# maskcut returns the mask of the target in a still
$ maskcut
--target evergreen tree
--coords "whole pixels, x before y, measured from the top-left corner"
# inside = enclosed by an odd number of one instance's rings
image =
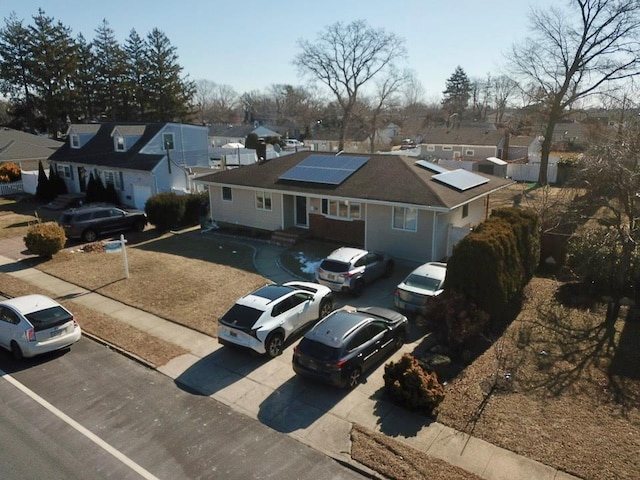
[[[163,32],[155,28],[148,34],[146,41],[146,59],[149,67],[146,82],[146,108],[148,121],[179,121],[187,119],[190,113],[190,107],[195,91],[194,83],[180,77],[182,67],[177,63],[178,57],[176,53],[176,47],[172,46],[169,40]]]
[[[47,16],[41,8],[33,18],[34,22],[29,28],[32,41],[31,50],[33,57],[32,67],[34,88],[37,96],[36,107],[42,114],[48,132],[53,133],[66,130],[68,119],[73,103],[72,90],[77,69],[78,45],[72,38],[70,34],[70,28]]]
[[[111,204],[118,205],[120,204],[120,200],[117,192],[114,185],[110,182],[106,187],[105,192],[105,196],[104,201]]]
[[[126,68],[123,86],[126,93],[125,101],[123,106],[125,110],[124,116],[127,120],[136,121],[144,120],[146,116],[145,94],[144,87],[148,70],[148,63],[146,59],[146,45],[144,41],[137,33],[135,29],[132,29],[127,39],[123,48],[125,54]]]
[[[458,122],[468,105],[471,89],[470,81],[463,69],[458,65],[454,72],[449,78],[446,83],[446,88],[443,93],[444,97],[442,103],[444,110],[448,113],[450,117],[457,114]]]
[[[126,71],[125,53],[115,38],[114,32],[107,21],[103,20],[102,24],[95,30],[96,36],[92,44],[92,51],[94,59],[96,105],[100,114],[100,119],[111,120],[121,120],[122,118],[125,69]]]
[[[96,101],[96,78],[94,57],[92,51],[92,44],[88,43],[82,34],[79,34],[77,38],[78,48],[78,69],[75,82],[76,87],[75,94],[77,99],[76,103],[77,107],[74,121],[83,120],[98,120]]]
[[[42,161],[40,161],[38,171],[38,181],[36,189],[36,198],[40,201],[44,202],[50,200],[50,190],[49,179],[47,176],[43,166]]]

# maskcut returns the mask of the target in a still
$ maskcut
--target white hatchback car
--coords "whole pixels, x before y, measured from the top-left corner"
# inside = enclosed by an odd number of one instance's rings
[[[430,299],[442,293],[442,289],[446,276],[447,264],[438,262],[428,262],[418,267],[409,274],[397,287],[394,298],[394,303],[397,308],[404,311],[413,312],[418,312],[425,306]]]
[[[11,351],[15,358],[30,357],[40,354],[66,348],[80,340],[81,336],[81,329],[71,312],[52,299],[43,295],[33,294],[0,301],[0,346]]]
[[[264,286],[241,298],[219,319],[218,330],[218,339],[220,344],[232,344],[248,348],[271,357],[276,357],[282,353],[286,341],[291,335],[305,326],[315,322],[329,314],[333,309],[332,291],[328,288],[315,283],[293,281],[281,285],[273,284]]]

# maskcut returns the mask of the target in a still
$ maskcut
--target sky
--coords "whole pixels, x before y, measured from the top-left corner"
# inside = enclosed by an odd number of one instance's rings
[[[362,19],[375,28],[381,28],[404,39],[408,57],[398,65],[412,69],[424,90],[426,102],[440,100],[447,79],[459,64],[470,78],[485,78],[489,72],[493,77],[503,72],[506,57],[513,43],[523,40],[529,34],[529,13],[532,5],[540,6],[552,4],[552,0],[395,0],[296,0],[278,0],[271,2],[252,0],[113,0],[107,1],[85,0],[0,0],[0,16],[5,19],[13,12],[28,25],[40,7],[49,16],[71,28],[73,36],[81,33],[88,41],[94,38],[96,29],[105,18],[122,44],[133,28],[143,38],[154,28],[163,31],[177,50],[178,62],[191,80],[206,80],[231,86],[239,94],[254,90],[265,92],[273,84],[305,85],[306,80],[299,75],[291,60],[301,51],[297,41],[301,39],[312,41],[328,26],[338,22],[346,23]]]

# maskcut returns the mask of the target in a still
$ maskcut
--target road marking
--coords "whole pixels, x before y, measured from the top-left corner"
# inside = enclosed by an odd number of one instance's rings
[[[7,373],[0,369],[0,376],[35,401],[83,435],[144,478],[150,480],[160,480],[156,476],[149,472],[145,469],[90,431],[51,404]]]

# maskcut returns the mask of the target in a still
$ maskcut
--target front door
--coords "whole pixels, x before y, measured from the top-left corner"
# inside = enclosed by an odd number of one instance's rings
[[[77,168],[79,184],[80,192],[86,192],[87,183],[86,176],[86,172],[85,167],[81,167],[83,166]]]
[[[296,226],[304,227],[308,227],[307,208],[307,198],[302,196],[296,196],[295,201],[295,222]]]

